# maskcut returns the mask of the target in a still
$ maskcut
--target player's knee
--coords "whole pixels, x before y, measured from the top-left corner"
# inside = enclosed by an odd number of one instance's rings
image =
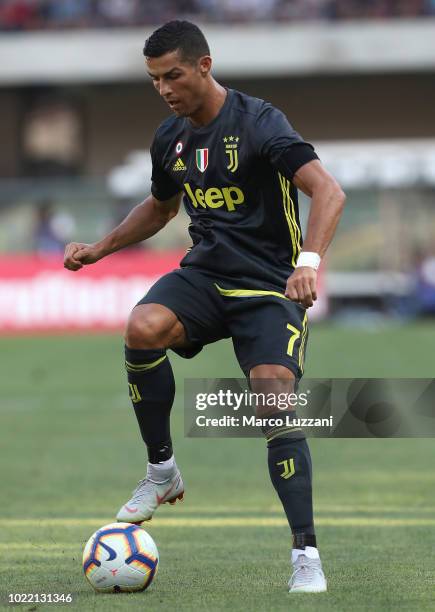
[[[288,397],[294,390],[295,376],[287,367],[277,364],[265,364],[259,365],[251,369],[250,374],[250,385],[253,392],[269,398],[268,402],[264,404],[256,404],[255,411],[257,417],[263,418],[274,414],[282,403],[284,397]],[[276,398],[276,402],[269,402],[272,397]]]
[[[250,374],[250,381],[261,379],[274,380],[290,381],[294,381],[295,377],[293,373],[287,367],[277,364],[262,364],[255,367],[251,369]]]
[[[128,320],[125,335],[125,342],[128,347],[133,348],[149,349],[168,348],[171,340],[170,335],[171,323],[158,306],[150,305],[139,305],[133,309]]]

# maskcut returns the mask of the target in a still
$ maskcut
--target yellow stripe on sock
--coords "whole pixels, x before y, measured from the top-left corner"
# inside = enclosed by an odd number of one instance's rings
[[[283,427],[277,428],[271,431],[266,437],[267,442],[271,441],[276,438],[282,435],[283,434],[290,433],[296,431],[302,431],[300,427]]]
[[[127,361],[125,361],[126,369],[129,371],[133,372],[137,372],[146,371],[156,367],[157,366],[164,361],[167,357],[166,353],[165,355],[154,361],[154,362],[142,364],[133,364]]]

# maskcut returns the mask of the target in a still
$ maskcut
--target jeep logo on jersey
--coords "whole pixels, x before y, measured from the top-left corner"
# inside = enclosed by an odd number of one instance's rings
[[[206,169],[208,165],[208,148],[203,148],[205,149],[196,149],[196,164],[199,170],[203,173]]]
[[[211,187],[204,191],[198,187],[194,192],[188,182],[183,185],[186,192],[195,208],[199,206],[206,208],[219,208],[226,204],[227,210],[231,212],[235,210],[236,205],[243,204],[245,200],[244,194],[240,188],[233,186],[225,187],[221,189],[216,187]]]

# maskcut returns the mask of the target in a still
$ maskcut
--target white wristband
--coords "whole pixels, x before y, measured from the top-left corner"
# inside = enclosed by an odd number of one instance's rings
[[[301,267],[310,267],[316,270],[318,269],[321,261],[321,257],[317,253],[313,252],[306,252],[302,251],[299,255],[296,265],[296,268]]]

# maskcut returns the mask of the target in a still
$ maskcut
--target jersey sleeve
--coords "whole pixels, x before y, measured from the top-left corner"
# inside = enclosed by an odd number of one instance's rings
[[[152,164],[151,187],[151,193],[157,200],[162,201],[168,200],[181,191],[181,189],[164,169],[162,165],[162,158],[159,152],[158,144],[155,137],[150,149]]]
[[[308,162],[318,158],[313,146],[309,143],[305,142],[298,132],[292,127],[283,113],[269,104],[265,104],[256,119],[253,138],[256,151],[261,158],[266,159],[277,169],[291,179],[299,168]]]

